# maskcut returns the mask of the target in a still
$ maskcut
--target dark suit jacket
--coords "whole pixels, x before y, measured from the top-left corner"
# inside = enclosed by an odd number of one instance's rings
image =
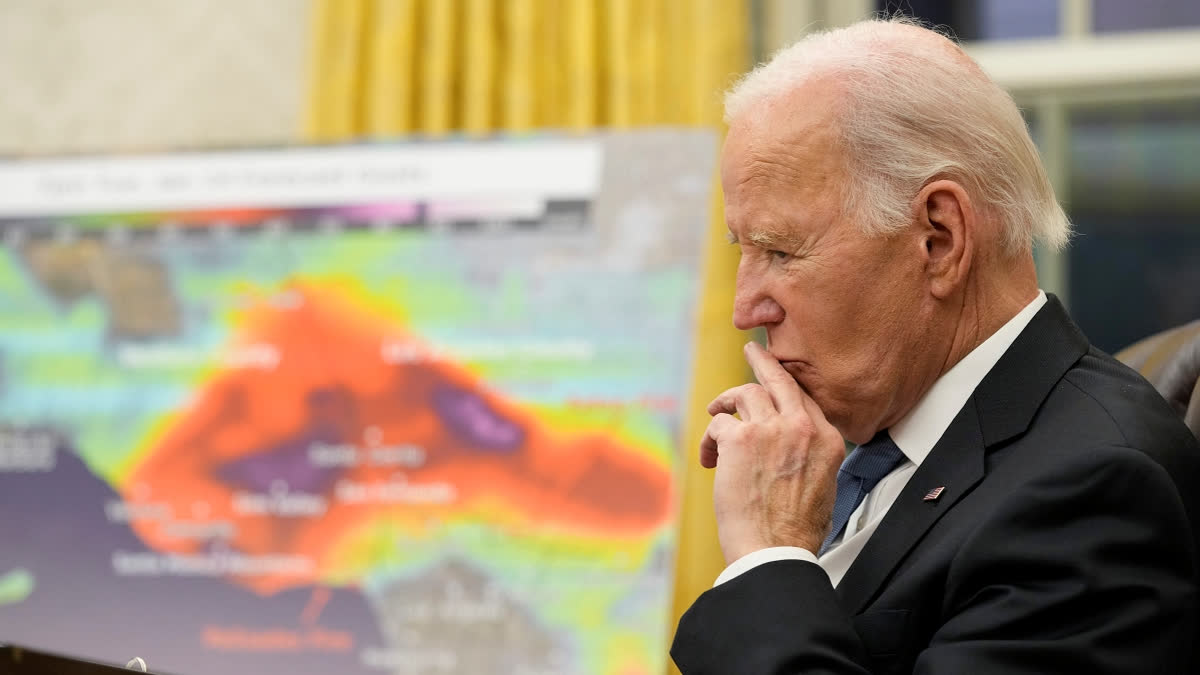
[[[1192,649],[1197,637],[1197,541],[1200,522],[1200,448],[1179,417],[1142,377],[1091,347],[1053,295],[975,391],[902,492],[835,591],[819,566],[798,560],[767,563],[703,594],[682,618],[670,653],[684,675],[759,675],[793,673],[907,673],[961,675],[1052,673],[1106,674],[1193,673]],[[923,501],[924,494],[941,485],[946,488],[937,501]]]

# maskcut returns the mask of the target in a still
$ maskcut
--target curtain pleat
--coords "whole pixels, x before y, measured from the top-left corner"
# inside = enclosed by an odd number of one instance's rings
[[[563,51],[562,56],[564,83],[564,126],[570,129],[581,131],[599,126],[599,85],[601,76],[599,53],[600,35],[597,29],[600,13],[594,0],[564,0],[561,4],[563,15],[561,30]]]
[[[309,89],[309,107],[306,123],[308,135],[317,141],[333,141],[357,137],[361,132],[360,102],[363,101],[364,52],[362,48],[368,8],[366,0],[340,0],[336,2],[317,2],[313,28],[314,44],[310,59],[314,86]]]
[[[489,134],[497,127],[495,103],[498,75],[497,59],[499,54],[496,25],[498,0],[466,0],[464,16],[464,30],[462,84],[461,94],[462,128],[468,135],[477,136]]]
[[[459,11],[462,0],[427,0],[422,3],[421,12],[422,49],[417,60],[419,91],[417,101],[419,125],[417,130],[429,136],[442,136],[456,128],[455,110],[458,86]]]
[[[501,123],[498,129],[510,132],[523,132],[533,129],[537,124],[535,99],[538,74],[536,45],[537,37],[536,25],[538,4],[535,0],[504,0],[501,24],[504,33],[500,93]]]
[[[415,77],[417,57],[412,47],[418,34],[418,0],[373,0],[371,15],[373,19],[363,33],[368,37],[362,51],[366,56],[362,91],[351,93],[352,98],[360,100],[365,116],[361,133],[369,137],[395,137],[410,133],[416,129],[415,104],[418,88]]]

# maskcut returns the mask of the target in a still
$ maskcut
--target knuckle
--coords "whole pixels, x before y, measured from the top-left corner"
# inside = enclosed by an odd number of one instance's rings
[[[716,440],[719,436],[723,439],[728,438],[736,428],[735,424],[736,420],[732,415],[723,412],[714,416],[707,427],[706,435]]]
[[[787,417],[787,432],[791,435],[808,439],[814,438],[817,434],[817,429],[811,418],[807,415],[801,414],[795,414]]]
[[[731,429],[728,435],[731,441],[740,444],[744,444],[752,440],[754,436],[753,426],[742,424]]]

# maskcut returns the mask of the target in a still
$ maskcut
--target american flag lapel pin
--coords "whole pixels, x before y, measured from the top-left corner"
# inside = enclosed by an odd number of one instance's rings
[[[944,491],[946,486],[940,486],[931,490],[924,495],[923,501],[930,502],[938,500]]]

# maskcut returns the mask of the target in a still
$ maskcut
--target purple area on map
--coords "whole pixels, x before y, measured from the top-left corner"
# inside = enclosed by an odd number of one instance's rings
[[[289,491],[323,493],[338,477],[340,469],[317,466],[310,460],[310,449],[317,443],[337,444],[346,442],[350,437],[349,429],[354,428],[356,413],[353,397],[345,391],[337,389],[323,389],[309,393],[306,398],[309,424],[297,434],[274,445],[264,447],[251,454],[223,463],[216,468],[215,475],[224,482],[254,492],[268,492],[275,481],[284,481]]]
[[[336,479],[339,469],[315,466],[309,458],[310,448],[317,443],[339,443],[335,433],[320,429],[308,431],[252,454],[222,464],[217,467],[215,473],[225,483],[241,487],[253,492],[267,492],[275,481],[284,481],[290,491],[321,493]]]
[[[450,430],[469,441],[478,449],[505,451],[512,451],[519,447],[524,439],[524,430],[517,424],[501,416],[490,408],[483,398],[471,391],[448,387],[441,387],[433,392],[433,405],[436,412]]]

